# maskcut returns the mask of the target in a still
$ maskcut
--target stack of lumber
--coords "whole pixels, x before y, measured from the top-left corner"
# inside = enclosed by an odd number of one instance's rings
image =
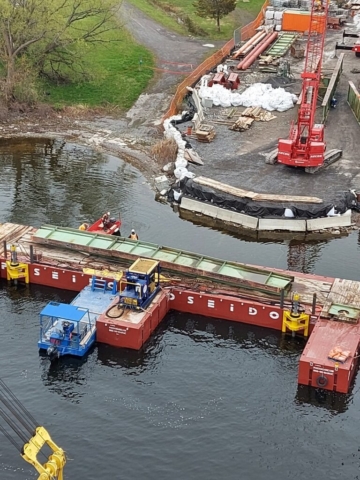
[[[276,64],[276,66],[279,62],[279,58],[271,55],[266,55],[264,56],[260,56],[259,59],[259,65],[265,65]]]
[[[248,117],[252,118],[257,121],[269,121],[276,118],[277,117],[271,114],[273,113],[264,110],[260,107],[247,107],[241,115],[243,117]]]
[[[197,141],[205,143],[207,143],[211,142],[214,138],[216,134],[214,127],[210,125],[201,125],[200,128],[195,131],[195,134]]]
[[[266,55],[264,56],[260,56],[259,59],[259,69],[263,72],[267,72],[274,73],[276,72],[276,68],[279,64],[280,60],[279,57],[271,55]]]
[[[236,122],[228,128],[231,130],[243,132],[242,131],[248,130],[254,121],[254,118],[242,116],[240,116]]]

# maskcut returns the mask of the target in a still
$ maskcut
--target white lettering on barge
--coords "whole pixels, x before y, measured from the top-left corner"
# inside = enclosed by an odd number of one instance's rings
[[[257,316],[259,313],[258,308],[252,307],[254,306],[249,306],[248,309],[248,314],[251,316]],[[280,313],[277,311],[269,311],[268,316],[273,320],[278,320],[280,317]],[[208,299],[207,302],[207,307],[212,309],[216,308],[216,299]],[[193,305],[197,302],[195,302],[196,298],[193,296],[187,296],[186,298],[187,304],[192,305]],[[230,302],[229,307],[230,312],[234,312],[235,310],[235,304],[231,303]],[[175,300],[176,297],[174,293],[170,293],[169,296],[170,301]],[[262,307],[263,311],[266,307]],[[241,305],[245,305],[242,302]],[[221,298],[220,301],[222,301]],[[200,298],[202,297],[201,295]]]
[[[127,332],[127,329],[121,328],[111,325],[109,327],[109,332],[114,333],[120,334],[124,334],[124,336]]]

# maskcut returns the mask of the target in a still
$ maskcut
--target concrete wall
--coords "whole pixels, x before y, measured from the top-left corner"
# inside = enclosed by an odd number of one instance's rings
[[[351,225],[351,210],[340,216],[305,220],[280,218],[274,218],[270,219],[254,217],[224,209],[207,203],[198,201],[187,197],[182,197],[179,208],[185,210],[205,215],[209,217],[238,225],[252,230],[265,231],[287,231],[300,232],[315,231],[327,229],[334,229],[342,227],[347,227]]]

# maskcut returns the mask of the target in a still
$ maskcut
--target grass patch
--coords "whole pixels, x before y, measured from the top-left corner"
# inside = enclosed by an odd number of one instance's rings
[[[42,84],[42,90],[46,93],[45,102],[57,107],[81,104],[91,107],[100,106],[115,105],[121,110],[129,109],[146,88],[153,76],[154,59],[151,53],[144,47],[135,43],[132,37],[121,27],[105,34],[105,40],[112,40],[112,43],[98,43],[89,47],[84,59],[91,69],[92,77],[90,81],[82,83],[72,83],[60,85],[55,85],[48,82]]]
[[[235,10],[241,11],[241,10],[252,13],[255,17],[256,17],[264,3],[265,0],[249,0],[249,2],[245,2],[241,0],[239,0],[237,5],[237,9]]]
[[[169,29],[180,34],[184,35],[188,35],[187,28],[186,30],[185,26],[178,22],[176,18],[170,15],[164,11],[150,3],[148,0],[128,0],[128,3],[132,4],[151,18],[155,20],[160,24]],[[178,2],[181,3],[181,0]]]
[[[207,36],[218,40],[222,39],[227,40],[232,38],[234,29],[243,26],[256,17],[262,6],[265,0],[250,0],[246,2],[239,0],[236,9],[229,15],[221,20],[220,24],[221,28],[221,33],[217,32],[215,20],[202,18],[195,15],[195,10],[193,6],[193,0],[156,0],[156,3],[163,5],[164,10],[157,8],[147,0],[129,0],[127,1],[141,10],[149,16],[163,25],[179,33],[188,33],[185,26],[179,23],[176,17],[166,12],[167,5],[177,9],[181,13],[187,15],[199,28],[205,32]]]

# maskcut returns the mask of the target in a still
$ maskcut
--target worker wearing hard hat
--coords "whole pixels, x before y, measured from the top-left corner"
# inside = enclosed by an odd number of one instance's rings
[[[106,212],[108,213],[104,213],[104,215],[102,217],[103,228],[106,230],[110,223],[110,212]]]
[[[130,234],[128,238],[132,239],[133,240],[138,240],[139,238],[137,234],[134,229],[132,229]]]

